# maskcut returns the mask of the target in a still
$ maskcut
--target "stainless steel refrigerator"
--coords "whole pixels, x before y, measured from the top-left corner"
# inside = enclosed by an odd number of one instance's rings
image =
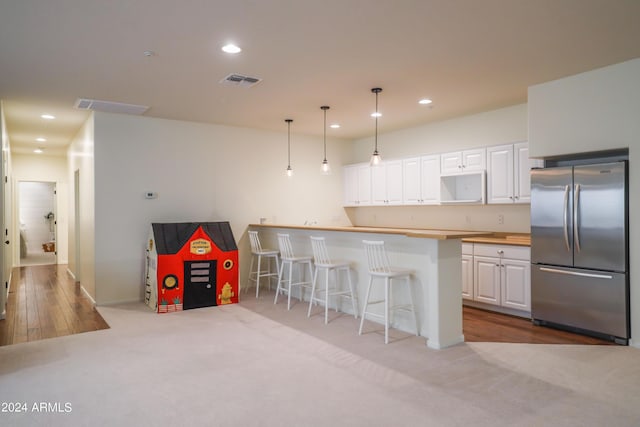
[[[531,284],[532,318],[535,324],[548,324],[570,328],[579,332],[590,333],[627,345],[630,335],[628,258],[628,220],[627,161],[617,161],[609,163],[555,167],[531,170]]]

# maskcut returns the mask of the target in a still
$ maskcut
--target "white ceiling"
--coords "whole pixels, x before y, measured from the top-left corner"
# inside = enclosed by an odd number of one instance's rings
[[[525,102],[528,86],[640,57],[640,0],[205,0],[22,0],[0,2],[0,90],[13,152],[30,152],[37,146],[44,146],[50,154],[60,153],[86,117],[86,112],[73,109],[74,101],[80,97],[150,106],[144,115],[286,132],[285,118],[293,118],[292,133],[323,134],[322,104],[332,106],[327,115],[328,123],[339,122],[342,128],[327,130],[329,136],[347,138],[371,136],[374,124],[369,114],[376,108],[372,87],[381,86],[379,130],[381,132]],[[225,86],[217,83],[231,72],[262,78],[262,82],[251,88]],[[219,47],[232,40],[244,50],[236,56],[223,53]],[[59,117],[56,121],[44,123],[38,116],[47,111]],[[432,107],[420,106],[417,101],[424,96],[433,99]],[[46,143],[34,142],[39,135],[48,138]],[[146,49],[156,52],[154,56],[144,56]]]

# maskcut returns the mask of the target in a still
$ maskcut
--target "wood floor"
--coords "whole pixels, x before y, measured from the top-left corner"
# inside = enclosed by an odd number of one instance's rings
[[[580,344],[603,345],[615,345],[614,343],[600,339],[542,326],[534,326],[530,320],[465,306],[463,306],[463,332],[466,342],[492,342],[546,344]]]
[[[22,266],[13,270],[11,286],[7,306],[7,315],[5,320],[0,320],[0,346],[104,329],[109,327],[83,293],[78,285],[66,272],[67,265]],[[492,342],[554,344],[590,344],[607,345],[612,343],[594,338],[534,325],[529,320],[469,307],[463,307],[463,333],[467,342]]]
[[[85,296],[79,286],[66,272],[67,265],[46,265],[19,267],[13,269],[7,305],[6,319],[0,321],[0,346],[110,328],[93,306],[92,302]]]

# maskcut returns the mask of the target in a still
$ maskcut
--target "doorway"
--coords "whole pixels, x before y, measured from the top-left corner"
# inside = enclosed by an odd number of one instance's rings
[[[57,264],[56,240],[56,213],[55,208],[56,186],[55,182],[29,181],[19,181],[18,186],[18,214],[20,242],[20,266]]]

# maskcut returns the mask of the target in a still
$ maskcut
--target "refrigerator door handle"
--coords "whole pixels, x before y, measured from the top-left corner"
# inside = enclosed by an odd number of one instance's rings
[[[608,279],[613,279],[613,275],[586,273],[569,271],[544,267],[542,267],[538,270],[546,272],[563,274],[570,275],[585,277],[593,278]]]
[[[569,242],[568,231],[567,217],[568,211],[569,195],[570,185],[565,185],[564,200],[563,223],[563,229],[565,245],[568,252],[572,251],[571,250]]]
[[[580,184],[575,184],[575,195],[574,206],[573,219],[574,237],[575,247],[578,254],[581,250],[580,246],[579,229],[579,224],[578,220],[579,220],[578,212],[579,208],[580,190],[581,189]]]

